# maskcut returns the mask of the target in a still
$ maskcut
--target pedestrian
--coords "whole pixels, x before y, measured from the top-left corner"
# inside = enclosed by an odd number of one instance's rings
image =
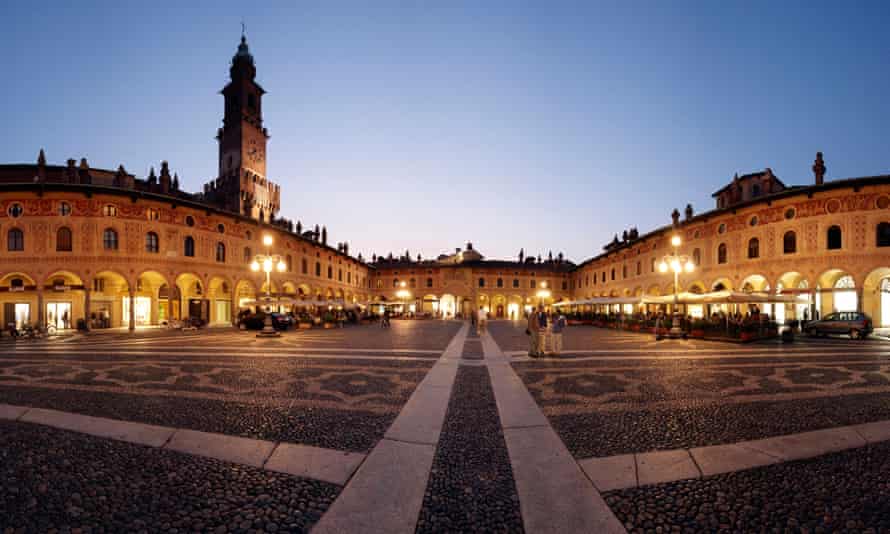
[[[64,330],[65,329],[69,329],[69,315],[67,310],[63,312],[62,321]]]
[[[552,343],[551,348],[553,355],[557,356],[560,355],[562,348],[562,342],[563,330],[566,326],[566,317],[561,313],[556,311],[555,318],[552,323],[551,329]]]
[[[538,321],[538,342],[537,353],[540,355],[546,355],[546,350],[548,334],[548,317],[544,310],[543,306],[539,305],[537,317]]]
[[[487,313],[484,307],[480,307],[478,311],[477,328],[477,334],[480,335],[485,331],[487,320]]]
[[[539,335],[538,328],[538,320],[537,315],[534,311],[528,312],[526,333],[529,337],[529,356],[535,359],[538,355],[538,339]]]

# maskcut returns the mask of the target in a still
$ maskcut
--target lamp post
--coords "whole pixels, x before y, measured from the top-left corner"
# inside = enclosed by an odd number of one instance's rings
[[[692,273],[695,269],[695,265],[689,256],[678,254],[678,249],[682,244],[682,240],[679,235],[673,235],[670,241],[672,249],[671,253],[663,257],[659,265],[659,271],[664,274],[669,270],[673,271],[674,279],[674,308],[672,316],[672,325],[670,331],[670,337],[678,337],[683,335],[678,318],[679,312],[679,293],[678,282],[679,274],[682,272]]]
[[[262,242],[266,249],[266,254],[256,254],[250,265],[250,269],[254,272],[258,272],[261,270],[265,273],[266,283],[266,299],[268,303],[263,328],[257,337],[271,337],[280,336],[279,332],[275,330],[272,322],[270,306],[272,300],[271,291],[271,272],[276,269],[279,272],[283,272],[287,269],[287,265],[283,258],[279,255],[270,253],[270,248],[273,242],[272,237],[267,234],[263,236]]]

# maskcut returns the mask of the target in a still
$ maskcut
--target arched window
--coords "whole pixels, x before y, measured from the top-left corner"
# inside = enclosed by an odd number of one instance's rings
[[[24,251],[24,240],[23,231],[17,228],[13,228],[8,231],[8,251]]]
[[[834,225],[828,229],[827,234],[827,249],[831,250],[842,249],[842,232],[840,226]]]
[[[698,248],[694,248],[692,256],[693,264],[697,267],[701,266],[701,250]]]
[[[320,262],[316,262],[315,267],[315,276],[320,277],[321,275],[321,266]]]
[[[383,285],[383,281],[382,279],[378,279],[376,284],[378,289],[382,289]]]
[[[398,278],[394,278],[392,282],[392,287],[398,287],[399,283],[399,279]]]
[[[752,187],[751,193],[752,197],[757,197],[759,196],[761,192],[760,185],[758,184],[753,184]]]
[[[292,257],[289,253],[286,257],[287,272],[293,272]]]
[[[483,288],[481,287],[485,287],[485,279],[483,278],[479,278],[478,281],[478,287]]]
[[[427,278],[426,281],[426,287],[430,288],[433,287],[433,279],[431,278]]]
[[[627,266],[626,264],[622,266],[622,278],[626,279],[628,274],[627,271]]]
[[[106,250],[118,250],[118,235],[116,231],[111,228],[106,228],[103,233],[103,248]]]
[[[332,266],[329,265],[327,268],[327,277],[328,279],[332,279],[333,277],[333,273]]]
[[[301,261],[301,273],[304,274],[308,274],[308,263],[306,259],[307,258],[302,258]]]
[[[717,264],[725,264],[727,261],[727,248],[725,243],[721,243],[718,247],[717,255],[718,259]]]
[[[158,235],[154,232],[147,232],[146,237],[145,248],[147,253],[159,253],[159,246]]]
[[[343,274],[342,269],[338,269],[338,281],[342,282],[343,280]],[[414,287],[415,281],[414,283],[414,279],[412,279],[412,287]]]
[[[250,247],[244,247],[243,256],[244,261],[246,262],[250,262],[253,258],[252,251]]]
[[[783,254],[789,254],[796,253],[796,233],[793,231],[787,231],[783,237]]]
[[[530,282],[530,287],[531,289],[535,289],[536,287],[536,280],[532,279]]]
[[[193,237],[187,235],[184,240],[184,256],[189,257],[195,257],[195,243]]]
[[[759,240],[756,238],[751,238],[748,243],[748,259],[754,259],[759,257]]]
[[[641,275],[641,261],[638,261],[636,267],[636,275]]]
[[[885,247],[890,246],[890,223],[886,222],[882,222],[877,225],[876,234],[876,243],[878,247]]]
[[[498,278],[497,281],[497,286],[498,288],[502,288],[503,286],[503,280],[502,278]]]
[[[520,287],[520,283],[518,279],[513,279],[513,286],[514,288],[518,288]]]
[[[72,231],[66,227],[62,227],[57,230],[56,245],[56,251],[72,251]]]
[[[225,244],[219,241],[216,246],[216,261],[224,264],[226,257],[226,253]]]
[[[616,273],[615,268],[612,268],[611,271],[611,280],[614,281],[616,277]]]

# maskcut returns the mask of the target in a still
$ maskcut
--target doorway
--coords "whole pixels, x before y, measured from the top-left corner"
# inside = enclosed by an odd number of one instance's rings
[[[71,302],[48,302],[46,305],[46,318],[47,326],[53,326],[59,330],[71,328],[73,318],[71,317],[72,309]]]

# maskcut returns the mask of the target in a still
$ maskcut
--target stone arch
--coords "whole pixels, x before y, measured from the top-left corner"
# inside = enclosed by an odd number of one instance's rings
[[[816,288],[815,292],[816,308],[822,318],[833,311],[855,309],[859,306],[856,290],[860,285],[855,279],[850,271],[842,268],[833,268],[825,271],[816,278]],[[844,281],[851,281],[853,288],[838,288],[838,283]]]
[[[751,274],[744,278],[739,285],[740,291],[745,292],[761,292],[769,290],[769,282],[766,276],[759,274]]]
[[[865,277],[862,286],[862,311],[871,317],[876,327],[886,327],[890,326],[890,266],[883,266],[872,269]]]
[[[731,292],[734,288],[734,285],[731,280],[727,277],[721,277],[714,280],[710,285],[710,290],[713,291],[730,290]]]
[[[199,319],[206,322],[209,321],[209,302],[207,299],[207,285],[201,276],[190,272],[185,272],[179,274],[175,279],[175,284],[179,290],[181,299],[179,304],[180,308],[180,318],[184,319]]]
[[[225,325],[232,324],[233,320],[232,307],[233,309],[233,287],[230,279],[224,276],[216,275],[209,278],[207,290],[207,298],[209,302],[209,323],[212,325]]]

